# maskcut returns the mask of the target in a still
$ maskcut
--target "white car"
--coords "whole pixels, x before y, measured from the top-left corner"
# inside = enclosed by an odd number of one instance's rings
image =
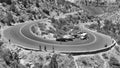
[[[85,32],[83,32],[79,34],[79,38],[82,40],[87,39],[88,38],[88,34]]]
[[[71,35],[64,35],[63,38],[68,38],[66,39],[73,38],[73,36]]]

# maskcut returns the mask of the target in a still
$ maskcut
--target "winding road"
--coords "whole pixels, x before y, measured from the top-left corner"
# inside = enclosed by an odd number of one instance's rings
[[[59,52],[72,53],[76,53],[81,52],[85,53],[90,52],[98,51],[111,47],[111,45],[115,44],[111,42],[113,42],[113,38],[112,40],[111,37],[108,36],[94,31],[89,29],[84,26],[85,25],[84,23],[80,23],[79,25],[82,31],[83,30],[85,33],[86,31],[89,35],[89,39],[87,41],[77,40],[69,42],[61,42],[63,43],[59,42],[50,40],[43,39],[39,37],[38,37],[32,33],[31,28],[31,26],[37,23],[44,22],[48,22],[51,20],[46,19],[42,19],[40,20],[32,21],[28,21],[24,23],[18,24],[14,26],[12,26],[8,28],[3,30],[3,37],[9,40],[10,39],[12,43],[19,45],[19,46],[24,48],[29,49],[39,50],[39,45],[41,45],[42,49],[44,49],[45,45],[48,51],[52,51],[54,46],[54,50]],[[55,18],[60,19],[58,18],[63,18],[68,15],[76,14],[78,12],[71,12],[73,13],[69,13],[55,17]],[[105,47],[106,43],[109,46]]]
[[[35,50],[39,49],[39,45],[43,46],[42,47],[43,49],[45,45],[48,48],[46,49],[52,51],[52,48],[54,45],[55,51],[62,52],[84,52],[97,50],[105,48],[105,44],[109,45],[107,46],[111,45],[113,40],[109,36],[99,33],[96,32],[88,29],[89,28],[84,27],[84,24],[80,24],[80,28],[84,31],[88,33],[90,36],[89,40],[82,42],[79,41],[75,42],[74,41],[72,42],[64,43],[60,44],[59,42],[48,40],[42,39],[36,36],[32,33],[31,34],[31,30],[30,27],[37,22],[44,22],[49,20],[45,19],[43,20],[33,21],[29,21],[25,23],[20,24],[13,26],[12,26],[8,28],[3,31],[3,35],[6,39],[10,39],[12,43],[14,43],[20,45],[22,47],[30,49],[35,49]],[[70,44],[72,45],[67,45]]]

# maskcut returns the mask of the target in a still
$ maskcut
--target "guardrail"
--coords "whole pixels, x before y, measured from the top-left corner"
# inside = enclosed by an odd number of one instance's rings
[[[70,54],[74,56],[77,55],[82,55],[95,54],[108,51],[110,50],[117,44],[115,40],[114,41],[110,46],[109,46],[101,49],[89,51],[79,52],[60,52],[66,54]]]
[[[116,41],[114,40],[114,42],[109,46],[108,47],[102,48],[101,49],[97,49],[97,50],[91,50],[91,51],[81,51],[79,52],[77,51],[77,52],[59,52],[59,53],[63,53],[63,54],[70,54],[74,56],[77,56],[77,55],[90,55],[90,54],[98,54],[99,53],[105,52],[111,50],[117,44]],[[18,47],[22,48],[22,49],[25,49],[25,50],[31,50],[31,51],[40,51],[40,52],[44,52],[44,51],[41,51],[36,49],[30,49],[30,48],[23,47],[21,45],[19,45],[17,43]],[[52,50],[50,50],[50,52],[52,52]],[[55,52],[57,52],[56,50]],[[49,51],[49,50],[48,50]]]

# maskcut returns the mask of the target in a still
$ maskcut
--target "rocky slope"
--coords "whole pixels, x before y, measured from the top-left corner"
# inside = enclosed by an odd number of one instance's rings
[[[68,55],[64,55],[59,53],[43,52],[27,50],[18,47],[18,46],[7,41],[6,41],[0,43],[0,68],[78,68],[76,67],[81,68],[120,68],[120,46],[118,45],[114,47],[114,48],[107,52],[102,53],[93,55],[81,55],[76,58],[74,56]],[[63,14],[71,12],[80,10],[79,6],[75,5],[75,4],[68,1],[62,0],[0,0],[0,22],[1,26],[8,25],[10,26],[11,25],[15,23],[22,23],[29,20],[35,20],[50,17],[54,17],[54,16]],[[81,18],[83,18],[82,16]],[[75,21],[74,19],[73,21]],[[3,39],[1,40],[3,41]]]

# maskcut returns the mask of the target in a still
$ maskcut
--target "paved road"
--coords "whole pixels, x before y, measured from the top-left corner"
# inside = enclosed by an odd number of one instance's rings
[[[4,30],[3,33],[4,37],[8,39],[11,39],[11,42],[17,44],[21,45],[23,47],[33,49],[39,49],[39,45],[43,46],[41,47],[44,48],[44,46],[47,46],[47,50],[52,50],[53,45],[56,51],[58,51],[64,52],[64,51],[68,52],[66,51],[72,52],[87,51],[95,50],[97,49],[104,48],[105,44],[106,44],[110,45],[112,41],[112,39],[108,36],[95,32],[86,28],[82,26],[82,23],[80,26],[82,30],[88,32],[90,36],[90,39],[88,41],[82,42],[72,42],[65,44],[67,43],[63,43],[62,45],[58,42],[46,40],[39,38],[32,34],[30,30],[31,25],[35,24],[37,22],[30,22],[26,23],[20,24],[17,25]],[[46,20],[40,20],[39,22],[43,21],[43,22]],[[71,44],[75,44],[73,45],[66,45],[71,43]]]

